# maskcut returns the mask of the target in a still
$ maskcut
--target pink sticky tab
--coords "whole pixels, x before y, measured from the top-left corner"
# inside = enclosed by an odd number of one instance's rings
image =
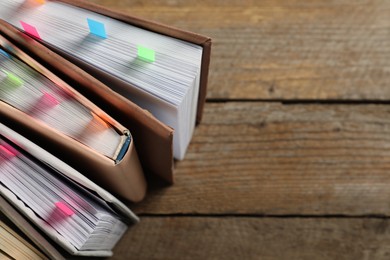
[[[67,205],[62,202],[57,202],[56,201],[55,206],[68,216],[70,216],[74,214],[74,213]]]
[[[4,154],[9,157],[13,157],[16,156],[16,155],[4,146],[2,145],[0,145],[0,152]]]
[[[22,26],[25,32],[39,39],[41,39],[41,38],[36,28],[33,26],[29,24],[22,21],[20,21],[20,23]]]
[[[54,107],[59,104],[59,101],[52,95],[46,92],[44,92],[42,97],[40,99],[41,105],[42,105],[47,108],[51,108]]]

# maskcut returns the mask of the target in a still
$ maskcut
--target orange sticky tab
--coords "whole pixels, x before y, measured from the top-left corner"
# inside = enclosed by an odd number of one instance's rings
[[[73,210],[68,207],[65,203],[61,202],[57,202],[56,201],[55,206],[68,216],[70,216],[74,214]]]
[[[107,128],[110,126],[105,122],[107,121],[104,121],[101,117],[97,115],[92,112],[91,113],[92,115],[94,120],[98,121],[99,122],[104,126]]]
[[[114,121],[109,117],[108,116],[104,114],[100,114],[99,117],[106,122],[107,126],[109,127],[111,125],[115,125]]]
[[[29,3],[33,4],[37,4],[41,5],[46,3],[46,1],[44,0],[27,0]]]

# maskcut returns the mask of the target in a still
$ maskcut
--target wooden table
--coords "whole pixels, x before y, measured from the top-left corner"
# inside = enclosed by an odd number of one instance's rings
[[[97,3],[135,15],[213,37],[213,46],[209,80],[208,97],[203,121],[197,128],[185,160],[177,163],[175,186],[152,189],[144,202],[130,206],[141,218],[141,223],[130,229],[115,249],[115,259],[390,259],[390,105],[390,2],[365,0],[354,1],[282,0],[253,1],[237,0],[216,1],[198,0],[92,0]]]

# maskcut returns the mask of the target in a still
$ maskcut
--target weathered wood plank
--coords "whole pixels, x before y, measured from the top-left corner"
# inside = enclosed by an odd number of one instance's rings
[[[92,0],[95,2],[142,17],[158,21],[181,28],[208,35],[214,39],[214,44],[210,72],[208,97],[219,99],[340,99],[355,100],[368,99],[388,100],[390,96],[390,79],[389,75],[390,63],[390,34],[386,33],[390,30],[390,2],[384,1],[264,1],[168,1]]]
[[[288,218],[284,219],[266,218],[228,218],[222,217],[214,218],[200,217],[196,218],[184,217],[150,218],[145,216],[139,225],[134,226],[131,230],[127,232],[115,249],[113,259],[259,259],[390,259],[390,232],[388,219],[366,219]]]
[[[390,215],[390,106],[382,105],[284,105],[277,103],[248,102],[242,103],[227,102],[229,103],[206,103],[204,121],[197,128],[185,160],[177,163],[176,176],[177,183],[171,187],[152,191],[143,203],[130,206],[138,213],[161,213],[250,214],[343,214],[350,215],[379,214]]]

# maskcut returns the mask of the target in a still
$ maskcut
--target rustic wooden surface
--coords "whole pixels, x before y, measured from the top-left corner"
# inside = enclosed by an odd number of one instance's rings
[[[367,215],[374,214],[390,216],[390,105],[283,105],[279,103],[255,102],[227,102],[225,103],[207,103],[204,120],[197,128],[186,158],[177,164],[176,176],[178,182],[172,187],[152,191],[143,204],[131,206],[137,213],[154,214],[205,214],[314,215]]]
[[[321,259],[325,260],[334,259],[390,259],[390,232],[388,219],[360,218],[353,219],[337,218],[275,218],[241,217],[217,217],[143,217],[143,223],[135,227],[122,238],[115,251],[114,259],[244,259]]]
[[[203,123],[197,128],[185,160],[177,163],[176,175],[177,183],[172,187],[152,187],[147,200],[137,205],[129,205],[141,216],[142,222],[129,230],[115,249],[115,259],[390,259],[390,230],[389,226],[390,206],[390,77],[390,33],[390,2],[365,0],[351,1],[309,1],[291,0],[247,1],[235,0],[219,1],[197,0],[92,0],[97,3],[134,15],[154,20],[210,36],[214,41],[210,71],[208,96]]]
[[[265,1],[233,0],[217,1],[201,0],[94,0],[93,1],[133,15],[139,16],[210,36],[214,39],[208,97],[212,99],[272,99],[276,100],[293,99],[386,100],[390,97],[389,79],[390,59],[389,31],[390,2],[381,0],[359,0],[355,1],[345,0],[269,0]]]

